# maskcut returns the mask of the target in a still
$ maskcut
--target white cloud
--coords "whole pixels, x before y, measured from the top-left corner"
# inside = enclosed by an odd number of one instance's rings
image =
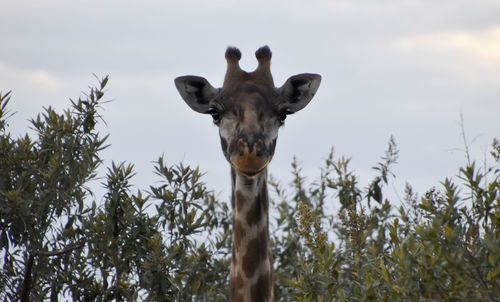
[[[466,30],[421,34],[415,36],[398,39],[396,42],[397,49],[413,52],[418,52],[435,53],[443,55],[455,55],[466,56],[473,60],[480,60],[476,63],[489,64],[500,64],[500,25],[481,30]]]
[[[58,90],[59,89],[63,86],[63,82],[57,78],[57,77],[46,71],[42,70],[39,70],[35,71],[28,71],[28,74],[32,81],[33,81],[39,85],[42,85],[50,89]]]
[[[14,88],[18,83],[23,82],[30,86],[36,86],[41,88],[44,90],[52,92],[61,90],[64,86],[64,81],[49,71],[40,69],[36,69],[22,68],[10,65],[0,61],[0,82],[6,87],[0,87],[2,89]]]

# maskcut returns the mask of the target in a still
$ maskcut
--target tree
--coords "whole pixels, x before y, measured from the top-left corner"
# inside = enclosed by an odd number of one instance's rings
[[[106,137],[101,138],[95,130],[95,124],[99,117],[97,110],[108,78],[103,78],[100,88],[92,88],[86,100],[72,101],[72,109],[58,115],[51,107],[46,108],[44,113],[31,120],[31,124],[38,138],[34,139],[27,135],[14,139],[8,131],[6,107],[10,99],[9,94],[1,95],[0,150],[0,246],[3,256],[3,265],[1,275],[3,300],[39,300],[48,296],[53,301],[57,300],[63,286],[59,279],[67,270],[65,259],[82,248],[85,242],[82,232],[83,221],[90,211],[85,205],[85,198],[90,191],[85,185],[95,176],[95,171],[101,161],[97,153],[103,149]]]
[[[160,185],[150,187],[147,193],[132,193],[129,182],[134,174],[132,164],[115,163],[108,169],[105,185],[107,190],[102,205],[87,184],[97,176],[97,169],[102,161],[98,153],[104,149],[107,136],[102,137],[96,130],[96,124],[103,121],[99,113],[108,79],[106,77],[84,97],[70,103],[72,108],[59,115],[50,107],[30,122],[38,137],[34,139],[27,135],[15,140],[9,133],[7,125],[9,94],[1,95],[0,129],[0,248],[2,257],[0,277],[0,301],[57,300],[63,297],[78,301],[128,301],[140,299],[159,301],[184,301],[191,298],[206,301],[225,301],[228,280],[229,226],[227,206],[218,202],[200,181],[200,170],[181,165],[167,166],[161,156],[154,170],[161,180]],[[209,240],[199,243],[195,235],[202,235]]]

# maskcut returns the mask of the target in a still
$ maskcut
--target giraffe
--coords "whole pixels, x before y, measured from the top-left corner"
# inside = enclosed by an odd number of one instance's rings
[[[267,184],[267,167],[274,154],[279,129],[284,123],[287,116],[301,110],[311,101],[321,82],[321,75],[306,73],[292,76],[279,88],[275,88],[270,68],[272,54],[268,46],[262,46],[255,53],[259,65],[254,72],[245,72],[240,67],[241,51],[234,47],[228,47],[225,53],[227,68],[222,88],[215,88],[203,77],[187,75],[176,78],[175,85],[181,96],[190,108],[197,112],[211,115],[214,123],[218,127],[223,154],[230,164],[232,189],[231,198],[233,231],[232,236],[232,253],[230,283],[230,302],[264,302],[273,300],[272,258],[269,235],[269,204]]]

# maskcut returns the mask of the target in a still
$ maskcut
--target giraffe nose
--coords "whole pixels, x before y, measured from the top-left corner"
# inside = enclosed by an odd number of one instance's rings
[[[270,161],[270,156],[266,156],[264,150],[264,145],[263,140],[259,139],[255,141],[251,141],[244,139],[240,138],[237,142],[237,152],[236,152],[230,156],[230,160],[234,167],[239,171],[244,174],[248,176],[254,176],[262,172]]]
[[[260,139],[259,139],[255,141],[249,140],[245,140],[241,138],[238,141],[238,149],[241,157],[245,155],[245,153],[252,154],[254,154],[254,152],[256,156],[262,156],[263,154],[264,145],[262,140]]]

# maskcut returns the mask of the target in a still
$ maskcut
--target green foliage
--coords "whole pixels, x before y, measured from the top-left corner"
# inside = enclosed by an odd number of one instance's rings
[[[58,115],[50,106],[30,122],[36,135],[13,138],[8,130],[10,92],[0,96],[0,301],[70,300],[75,301],[228,301],[231,242],[231,214],[226,202],[222,202],[203,184],[200,169],[181,165],[168,165],[162,155],[156,162],[153,169],[158,179],[149,188],[135,191],[131,184],[134,174],[133,164],[112,163],[103,179],[104,196],[95,196],[90,181],[96,179],[106,138],[95,129],[103,119],[100,114],[107,76],[83,98],[71,102],[71,108]],[[349,166],[350,158],[336,158],[332,150],[327,157],[317,179],[311,182],[305,178],[296,159],[292,163],[293,182],[285,187],[272,176],[269,183],[272,191],[271,230],[276,301],[500,301],[500,168],[500,141],[493,141],[491,154],[498,166],[478,168],[472,160],[459,170],[456,179],[446,179],[420,196],[407,183],[403,200],[392,200],[386,190],[393,175],[391,169],[398,159],[397,145],[391,136],[385,154],[373,169],[376,174],[364,189]]]
[[[58,278],[62,264],[58,255],[81,249],[84,242],[82,235],[82,224],[89,211],[84,205],[85,198],[89,190],[84,186],[95,177],[95,172],[101,161],[97,153],[104,148],[106,137],[101,138],[89,120],[98,118],[95,114],[101,101],[103,85],[100,89],[92,89],[86,99],[74,102],[71,110],[58,114],[50,107],[31,121],[31,125],[37,136],[34,140],[29,135],[15,139],[11,137],[6,128],[6,105],[9,100],[8,94],[1,97],[0,176],[0,248],[3,256],[2,269],[0,277],[2,286],[0,297],[4,300],[16,300],[41,299],[48,296],[55,301],[61,288]],[[28,298],[28,288],[31,294]]]
[[[293,202],[286,206],[298,208],[299,238],[293,238],[305,244],[298,244],[301,257],[298,273],[278,279],[277,300],[283,301],[500,301],[500,219],[500,169],[488,168],[484,174],[473,163],[459,170],[458,183],[446,178],[439,189],[431,188],[420,199],[408,184],[405,189],[406,197],[397,209],[398,202],[391,202],[383,196],[383,189],[388,183],[391,165],[396,162],[398,153],[391,137],[386,154],[374,169],[379,173],[364,191],[358,188],[357,179],[347,167],[348,160],[342,158],[333,162],[331,153],[322,171],[319,182],[312,185],[308,191],[304,191],[303,179],[298,173],[291,189],[302,194],[302,202]],[[316,205],[341,204],[335,219],[325,219],[324,209]],[[494,140],[492,155],[499,162],[499,143]],[[322,228],[317,227],[320,219],[324,222]],[[324,192],[324,182],[331,191]],[[292,287],[285,292],[278,287]],[[324,242],[325,232],[331,240]],[[280,189],[278,196],[283,196],[284,190]],[[373,198],[377,203],[369,203]],[[278,275],[281,269],[278,262]]]
[[[181,165],[167,166],[161,156],[154,169],[160,180],[145,193],[140,190],[133,194],[130,182],[134,174],[132,164],[113,163],[106,174],[104,186],[108,192],[101,199],[96,197],[86,185],[97,176],[97,169],[101,162],[99,152],[105,148],[105,139],[96,130],[97,123],[102,120],[99,112],[108,78],[106,77],[83,99],[71,102],[72,108],[60,115],[50,108],[30,122],[37,135],[36,140],[27,135],[14,140],[7,130],[7,116],[6,106],[10,94],[1,95],[0,112],[0,249],[1,253],[0,290],[0,301],[60,300],[64,297],[76,301],[133,301],[137,300],[160,301],[227,301],[230,245],[230,214],[226,204],[221,204],[200,180],[202,175],[199,170]]]

